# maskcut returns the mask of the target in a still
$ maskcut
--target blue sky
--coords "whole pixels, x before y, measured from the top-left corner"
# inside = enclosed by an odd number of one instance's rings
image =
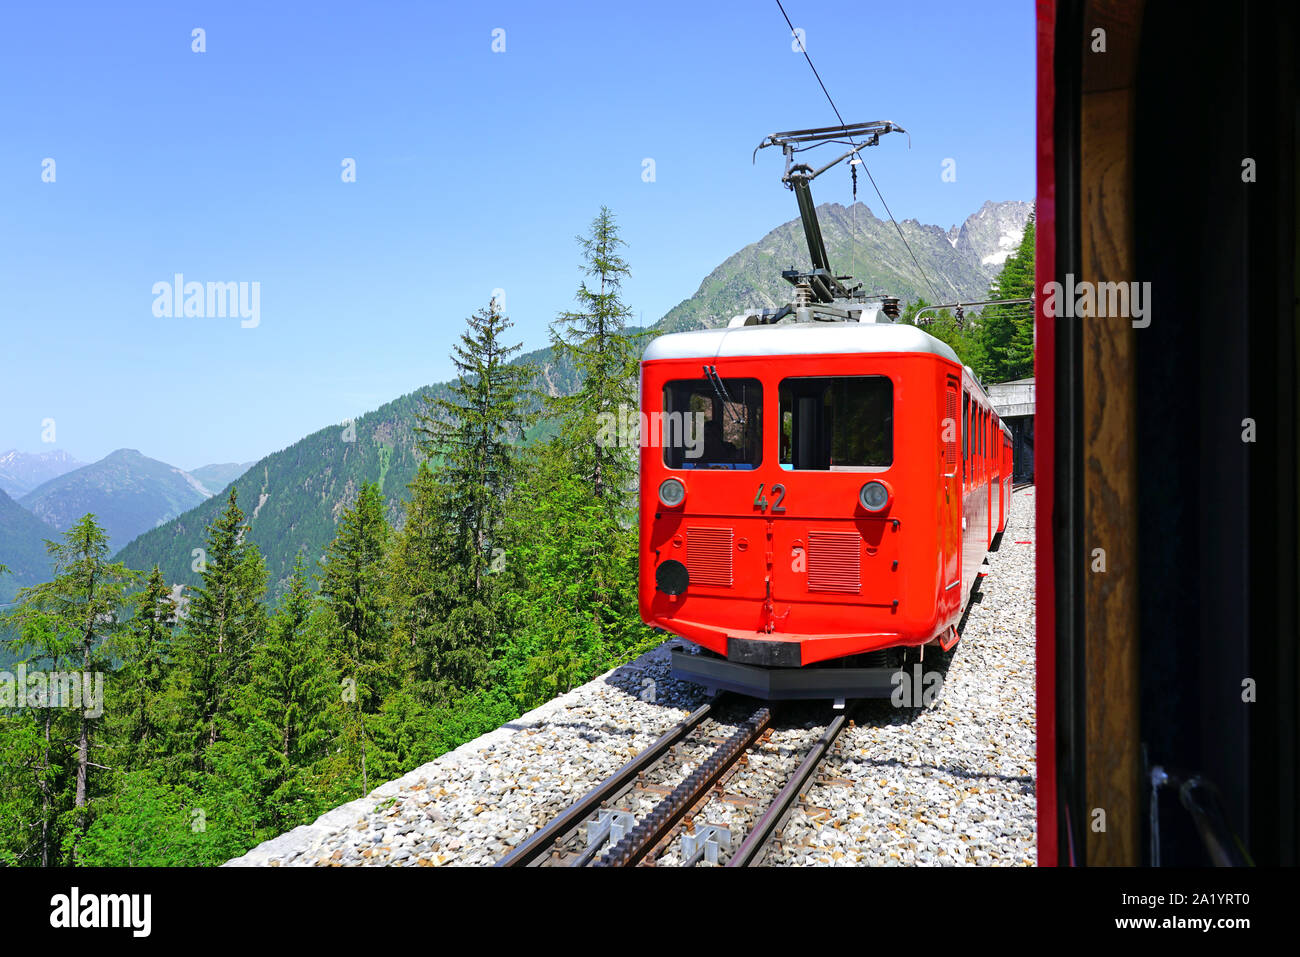
[[[752,148],[769,132],[836,122],[774,2],[662,3],[253,3],[9,4],[0,18],[0,451],[65,449],[87,462],[126,446],[181,467],[252,460],[419,387],[451,377],[448,349],[468,316],[499,288],[526,350],[545,345],[547,323],[570,306],[579,279],[576,237],[605,203],[618,217],[632,270],[625,301],[648,324],[689,295],[724,258],[797,214],[792,195],[779,186],[781,156],[768,150],[751,166]],[[785,6],[846,121],[893,119],[912,135],[887,137],[869,155],[870,167],[895,215],[950,227],[990,200],[1033,199],[1033,3],[786,1]],[[155,316],[153,287],[178,273],[188,281],[260,283],[259,325],[243,329],[238,318]],[[817,201],[850,201],[848,172],[832,171],[814,184]],[[957,182],[941,181],[943,160],[956,159]],[[343,159],[356,160],[356,183],[342,182]],[[206,53],[192,52],[192,29],[205,30]],[[858,197],[884,215],[864,179]],[[41,442],[46,419],[54,419],[56,443]],[[655,160],[655,182],[641,178],[645,158]],[[505,52],[492,52],[495,29],[504,30]],[[45,159],[54,159],[54,182],[42,182]]]

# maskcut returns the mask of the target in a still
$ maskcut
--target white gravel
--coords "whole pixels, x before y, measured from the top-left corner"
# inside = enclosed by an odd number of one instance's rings
[[[843,731],[836,754],[825,762],[823,778],[805,793],[806,810],[794,813],[784,829],[782,851],[769,854],[767,864],[972,864],[1033,865],[1036,861],[1035,822],[1035,744],[1033,487],[1015,493],[1012,515],[998,551],[989,556],[990,573],[981,588],[984,597],[972,606],[961,641],[954,650],[941,693],[930,708],[897,711],[882,701],[873,710],[878,719]]]
[[[895,709],[887,702],[874,702],[858,726],[844,730],[838,747],[784,829],[781,845],[768,855],[767,864],[1034,864],[1034,546],[1015,543],[1033,538],[1033,487],[1016,492],[1012,518],[960,641],[951,658],[938,700],[928,709]],[[225,866],[427,866],[492,864],[704,701],[703,689],[669,677],[669,641],[623,666],[317,820],[255,848]],[[766,763],[784,768],[799,757],[778,737],[770,753],[739,779],[765,777]],[[756,811],[723,809],[702,815],[705,822],[722,813],[734,824],[755,817]]]

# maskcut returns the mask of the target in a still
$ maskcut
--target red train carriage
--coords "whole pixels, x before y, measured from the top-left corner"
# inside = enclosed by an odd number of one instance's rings
[[[642,446],[640,468],[640,604],[643,620],[702,646],[701,655],[674,655],[674,672],[685,679],[766,698],[888,696],[896,670],[927,643],[951,647],[958,638],[955,628],[992,538],[1005,527],[1011,495],[1011,441],[976,379],[947,345],[914,326],[883,322],[850,321],[736,325],[728,328],[666,335],[649,344],[641,365]]]

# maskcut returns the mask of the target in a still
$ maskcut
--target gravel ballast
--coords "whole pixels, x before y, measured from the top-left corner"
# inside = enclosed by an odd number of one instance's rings
[[[950,655],[926,655],[925,668],[943,674],[939,697],[927,708],[895,708],[887,701],[869,703],[853,727],[847,728],[764,863],[773,865],[944,864],[1019,865],[1035,864],[1034,733],[1034,554],[1032,541],[1034,488],[1016,491],[1011,519],[963,630],[963,639]],[[225,866],[428,866],[492,864],[706,700],[702,687],[670,678],[669,651],[676,638],[622,666],[300,828],[262,844]],[[797,748],[775,748],[786,741],[778,734],[771,756],[758,762],[752,772],[757,783],[766,770],[797,763]],[[791,731],[789,745],[816,737]]]

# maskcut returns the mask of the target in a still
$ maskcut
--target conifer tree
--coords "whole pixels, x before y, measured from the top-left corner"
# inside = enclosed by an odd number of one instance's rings
[[[324,810],[317,786],[320,762],[325,759],[337,733],[334,705],[339,695],[336,674],[328,659],[327,638],[330,623],[317,605],[301,553],[296,558],[285,599],[268,624],[266,640],[254,650],[248,683],[241,688],[235,704],[231,743],[216,762],[218,773],[240,781],[262,826],[275,835],[312,819]]]
[[[176,607],[159,567],[155,564],[147,579],[144,587],[134,599],[134,613],[117,637],[112,648],[121,665],[112,680],[112,731],[117,755],[116,766],[123,771],[138,770],[148,765],[158,752],[164,721],[159,713],[176,619]]]
[[[460,629],[449,627],[457,607],[465,602],[467,570],[459,564],[456,529],[447,520],[446,487],[438,483],[428,463],[422,463],[411,485],[401,530],[395,537],[389,557],[388,580],[394,630],[394,644],[406,670],[407,679],[417,696],[427,704],[440,704],[455,696],[457,688],[475,687],[486,674],[490,650]]]
[[[202,583],[195,591],[184,626],[176,640],[176,677],[181,704],[179,749],[196,771],[206,769],[205,750],[218,740],[236,690],[247,681],[252,653],[265,630],[265,611],[261,602],[268,582],[262,555],[247,536],[248,528],[237,502],[237,489],[232,485],[226,507],[209,528],[201,574]]]
[[[548,413],[560,420],[560,442],[578,474],[587,481],[597,501],[618,507],[626,504],[635,475],[635,458],[628,449],[599,439],[604,416],[618,416],[637,405],[634,390],[637,362],[634,344],[625,330],[632,311],[621,300],[622,283],[631,271],[619,251],[624,245],[611,210],[602,206],[585,237],[578,237],[583,262],[581,269],[584,275],[576,294],[578,310],[561,314],[551,328],[551,342],[557,358],[571,359],[583,380],[575,394],[548,399]]]
[[[108,537],[91,513],[72,524],[59,541],[46,542],[55,573],[52,581],[21,590],[11,620],[21,634],[14,650],[28,652],[27,660],[50,672],[80,672],[81,708],[53,707],[55,690],[49,687],[43,715],[45,747],[38,763],[37,782],[43,782],[41,858],[45,865],[57,862],[54,838],[57,811],[55,793],[49,786],[52,759],[59,749],[56,724],[69,723],[76,742],[70,760],[75,770],[72,786],[72,846],[62,850],[67,864],[75,861],[76,836],[88,826],[91,783],[92,751],[94,745],[92,727],[101,716],[83,694],[88,685],[93,693],[109,663],[102,645],[119,627],[118,613],[124,603],[126,589],[136,577],[122,564],[109,562]],[[61,695],[72,689],[62,683],[57,694]]]
[[[986,383],[1008,381],[1033,375],[1033,311],[1024,305],[986,306],[977,320],[978,340],[984,354],[980,365],[973,367]],[[991,286],[986,297],[992,300],[1032,298],[1035,290],[1034,261],[1035,237],[1034,220],[1031,214],[1017,250],[1007,258],[997,278]]]
[[[999,278],[998,287],[1002,298],[1032,298],[1036,287],[1035,272],[1035,221],[1031,212],[1020,245]],[[1006,368],[1004,372],[1006,381],[1032,376],[1034,372],[1034,311],[1026,306],[1013,309],[1012,320],[1014,330],[1006,351]]]
[[[558,443],[552,442],[529,451],[529,478],[520,488],[511,511],[511,560],[507,566],[508,606],[511,610],[510,655],[524,664],[512,677],[519,706],[528,709],[567,691],[599,671],[605,670],[629,652],[642,650],[650,633],[641,623],[637,607],[637,539],[635,529],[620,523],[618,513],[594,498],[587,480],[571,470],[568,457]]]
[[[336,536],[327,549],[321,592],[337,623],[334,645],[336,663],[341,676],[355,680],[360,707],[368,713],[376,711],[391,681],[388,641],[390,632],[384,583],[384,559],[391,533],[384,511],[384,499],[376,483],[363,483],[354,504],[343,512]]]
[[[322,594],[333,620],[330,642],[332,663],[343,686],[338,702],[346,762],[359,770],[364,790],[368,790],[368,716],[378,713],[386,694],[395,686],[389,643],[391,631],[386,605],[385,555],[392,534],[384,514],[384,499],[376,483],[363,483],[355,503],[343,513],[336,536],[326,552]]]
[[[583,381],[574,395],[549,399],[546,410],[559,421],[559,435],[551,443],[528,450],[527,479],[513,498],[509,531],[512,558],[509,569],[511,625],[508,658],[525,662],[510,675],[517,698],[525,708],[559,694],[645,644],[649,632],[640,624],[636,593],[636,533],[632,506],[636,472],[636,448],[610,441],[609,422],[636,408],[635,379],[637,362],[634,343],[625,331],[630,311],[621,300],[621,284],[631,270],[619,253],[622,244],[612,212],[602,207],[587,237],[581,239],[585,277],[577,293],[579,310],[561,315],[551,330],[556,355],[572,360]]]
[[[512,324],[493,299],[487,308],[478,311],[467,320],[468,328],[454,347],[452,359],[458,375],[448,397],[430,401],[420,415],[417,429],[423,454],[438,461],[434,477],[445,488],[440,498],[445,519],[455,532],[458,557],[468,571],[474,595],[482,597],[504,505],[516,475],[516,454],[511,442],[519,438],[532,417],[526,410],[535,371],[530,365],[507,364],[522,345],[505,345],[501,339]]]

